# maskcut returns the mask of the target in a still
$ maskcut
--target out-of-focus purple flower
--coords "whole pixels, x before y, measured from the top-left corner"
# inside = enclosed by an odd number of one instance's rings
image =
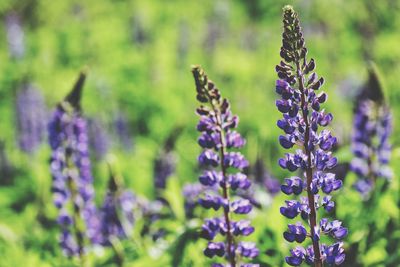
[[[85,251],[86,238],[93,243],[97,243],[101,240],[100,229],[100,222],[94,202],[93,176],[92,177],[88,145],[88,140],[85,119],[81,116],[80,101],[81,92],[86,75],[82,72],[79,78],[73,89],[63,102],[59,104],[53,114],[48,126],[49,135],[49,143],[52,150],[52,154],[50,162],[50,167],[53,180],[52,190],[55,205],[60,211],[58,221],[62,229],[62,233],[60,243],[64,252],[68,256],[82,255]]]
[[[20,59],[24,57],[25,52],[24,33],[22,28],[22,24],[20,16],[18,14],[12,12],[8,14],[7,14],[5,18],[5,26],[7,34],[7,39],[9,47],[9,51],[11,56],[16,59]]]
[[[96,159],[103,159],[104,157],[108,152],[110,144],[110,138],[105,125],[98,119],[92,119],[88,121],[90,142],[90,146],[95,155]]]
[[[101,210],[101,217],[102,245],[110,245],[110,241],[112,237],[116,237],[120,239],[123,239],[130,236],[135,221],[134,214],[134,209],[138,206],[136,196],[129,190],[124,189],[122,183],[122,179],[111,171],[110,179],[107,193],[106,193]]]
[[[288,195],[301,195],[306,191],[307,197],[300,197],[300,201],[294,200],[285,201],[286,205],[280,208],[281,214],[286,217],[292,219],[300,214],[302,219],[309,225],[309,232],[300,221],[295,225],[289,223],[288,228],[283,237],[288,241],[301,243],[309,236],[313,245],[306,249],[299,247],[291,250],[291,256],[286,257],[286,262],[292,266],[300,266],[304,261],[308,264],[315,263],[315,266],[322,266],[324,262],[328,262],[321,247],[326,246],[320,243],[320,234],[328,235],[339,240],[343,239],[347,234],[347,229],[341,226],[340,222],[336,220],[330,223],[324,221],[317,226],[317,212],[320,207],[324,207],[329,213],[334,207],[334,203],[329,195],[333,191],[340,189],[343,181],[337,179],[335,175],[328,171],[337,165],[337,160],[330,151],[337,144],[337,139],[326,129],[318,131],[319,127],[326,127],[332,120],[333,116],[321,109],[321,104],[327,101],[327,94],[323,92],[318,92],[325,81],[322,77],[318,79],[317,75],[314,71],[315,67],[315,61],[306,59],[307,51],[298,16],[290,5],[283,8],[283,19],[284,29],[280,56],[283,60],[275,67],[279,77],[276,83],[276,92],[281,98],[276,101],[277,109],[283,114],[283,118],[277,122],[277,126],[285,132],[279,138],[279,144],[286,149],[290,149],[295,146],[299,148],[293,153],[286,153],[284,158],[279,159],[279,165],[284,169],[294,172],[300,169],[303,177],[293,176],[285,179],[285,183],[281,187],[282,192]],[[319,193],[326,193],[321,202]]]
[[[247,177],[240,171],[248,167],[249,163],[240,152],[228,150],[241,148],[246,142],[237,131],[232,130],[238,126],[238,117],[231,113],[229,102],[221,96],[219,91],[200,67],[196,66],[192,70],[196,84],[197,98],[203,104],[196,110],[201,119],[197,127],[201,133],[198,143],[203,149],[198,159],[200,165],[206,169],[199,177],[200,183],[207,189],[197,202],[206,209],[212,209],[216,211],[222,210],[224,216],[205,220],[202,229],[201,236],[209,241],[208,245],[204,252],[207,257],[226,257],[231,266],[237,266],[241,257],[255,258],[259,252],[254,243],[237,241],[239,235],[247,236],[255,230],[248,220],[232,221],[232,213],[238,214],[248,214],[252,209],[252,202],[238,194],[237,190],[247,191],[251,184]],[[225,242],[213,242],[218,233],[226,237]],[[234,169],[238,168],[239,172],[233,173]],[[235,195],[234,199],[228,197]]]
[[[134,144],[133,141],[133,136],[130,127],[129,128],[129,123],[124,113],[122,112],[118,112],[114,117],[113,123],[114,125],[114,132],[119,143],[119,144],[123,150],[128,151],[132,150]]]
[[[194,212],[195,208],[199,205],[198,200],[199,202],[199,197],[204,190],[204,186],[198,183],[195,183],[191,184],[186,184],[183,188],[182,192],[184,199],[184,205],[186,218],[193,218],[194,216]]]
[[[375,68],[371,68],[369,81],[367,85],[360,95],[356,105],[353,121],[352,150],[354,157],[350,165],[350,169],[358,176],[358,181],[355,182],[354,187],[366,200],[368,198],[377,178],[383,178],[389,180],[392,176],[392,172],[389,166],[391,152],[390,137],[392,130],[392,116],[388,106],[384,101],[383,92],[381,88]]]
[[[40,91],[30,83],[25,83],[17,94],[16,105],[16,112],[19,146],[22,151],[29,153],[33,153],[38,147],[44,139],[46,130],[47,114],[43,97]]]

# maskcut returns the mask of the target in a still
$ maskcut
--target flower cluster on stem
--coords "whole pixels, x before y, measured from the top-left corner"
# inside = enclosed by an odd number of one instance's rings
[[[50,165],[53,182],[52,187],[54,203],[59,210],[58,222],[62,228],[62,232],[60,240],[61,247],[67,256],[78,256],[82,259],[85,252],[85,248],[88,243],[88,239],[92,243],[98,243],[100,238],[98,232],[100,224],[94,202],[94,195],[93,182],[88,147],[88,140],[85,119],[81,116],[79,103],[81,92],[85,78],[85,74],[81,73],[76,85],[66,99],[58,105],[48,126],[50,146],[52,150]]]
[[[201,134],[197,143],[204,149],[197,160],[205,171],[198,177],[201,184],[212,189],[199,199],[199,204],[206,209],[223,210],[223,216],[214,218],[206,219],[202,227],[201,236],[209,241],[204,253],[208,257],[225,257],[231,267],[240,266],[257,266],[259,265],[242,263],[242,257],[253,258],[257,256],[259,252],[254,243],[248,242],[238,242],[239,236],[248,236],[255,230],[248,220],[233,221],[235,216],[248,213],[253,209],[250,201],[233,194],[238,189],[247,190],[251,184],[247,176],[240,171],[247,167],[249,163],[240,152],[231,150],[244,147],[245,141],[238,132],[234,130],[238,125],[238,117],[232,114],[228,100],[221,97],[220,92],[199,66],[195,66],[192,70],[196,86],[198,101],[202,103],[197,110],[200,120],[196,128]],[[225,241],[215,241],[219,232],[224,237]],[[217,263],[212,266],[225,266]]]
[[[324,82],[323,77],[319,78],[315,72],[315,60],[306,60],[307,52],[305,43],[297,14],[290,5],[283,8],[283,19],[284,29],[281,50],[280,54],[283,60],[275,67],[279,77],[276,83],[276,92],[282,97],[276,101],[277,108],[283,114],[283,118],[277,121],[277,126],[285,132],[279,138],[280,145],[285,149],[298,148],[294,153],[286,153],[284,157],[279,160],[279,164],[282,168],[292,172],[300,171],[300,176],[294,176],[287,178],[281,188],[282,192],[288,195],[300,196],[300,199],[287,200],[285,206],[281,207],[280,211],[283,216],[293,219],[299,215],[309,227],[304,226],[302,220],[288,225],[288,229],[283,236],[289,242],[303,243],[309,237],[312,244],[306,248],[298,246],[290,251],[291,255],[286,258],[286,262],[292,266],[300,266],[303,262],[319,267],[324,263],[340,265],[345,257],[342,240],[347,234],[347,229],[343,227],[340,221],[323,218],[318,221],[317,214],[322,208],[328,213],[334,209],[334,202],[329,194],[342,186],[342,181],[336,178],[329,170],[337,164],[337,160],[330,151],[337,141],[328,130],[319,130],[319,128],[327,126],[332,120],[333,116],[320,107],[327,99],[327,94],[318,91]],[[337,242],[332,245],[325,245],[320,242],[321,233],[333,237]]]

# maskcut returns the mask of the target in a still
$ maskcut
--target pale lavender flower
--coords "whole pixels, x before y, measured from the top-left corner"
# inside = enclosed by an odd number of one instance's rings
[[[20,59],[24,57],[25,52],[24,33],[20,16],[13,12],[11,12],[5,16],[5,26],[7,34],[7,39],[9,47],[10,56],[16,59]]]
[[[24,83],[18,93],[17,92],[16,107],[17,126],[19,146],[21,150],[27,153],[33,153],[39,146],[42,142],[45,136],[46,128],[47,114],[43,96],[40,91],[36,87],[29,83]]]

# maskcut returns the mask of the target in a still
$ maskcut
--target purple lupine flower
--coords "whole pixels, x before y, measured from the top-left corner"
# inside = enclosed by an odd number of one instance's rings
[[[131,130],[129,126],[129,123],[126,117],[123,112],[118,112],[115,116],[113,122],[114,128],[114,132],[121,148],[126,151],[130,151],[133,147],[134,144],[132,138],[132,134]]]
[[[16,103],[16,109],[17,125],[19,144],[21,150],[27,153],[32,153],[36,150],[43,140],[45,136],[46,128],[47,114],[43,96],[39,90],[30,83],[25,83],[17,94]]]
[[[352,142],[352,150],[354,157],[350,165],[350,169],[358,176],[358,180],[355,182],[354,187],[367,200],[377,178],[383,178],[389,180],[392,176],[392,172],[389,166],[391,151],[391,147],[389,139],[392,131],[392,116],[388,106],[385,102],[381,86],[376,69],[372,66],[369,71],[369,82],[361,93],[357,102],[354,115]]]
[[[297,247],[291,251],[291,256],[286,257],[286,262],[292,266],[299,266],[304,262],[320,267],[326,262],[332,263],[329,257],[328,252],[336,257],[344,257],[343,251],[339,249],[332,249],[327,252],[323,249],[327,246],[320,243],[320,235],[325,234],[341,241],[347,233],[347,229],[341,226],[339,221],[328,223],[323,218],[318,225],[317,220],[317,212],[321,206],[327,211],[332,211],[334,203],[329,195],[332,191],[338,190],[342,185],[342,181],[337,179],[334,174],[327,172],[337,164],[337,160],[330,151],[337,141],[327,129],[318,132],[319,128],[328,125],[333,116],[321,109],[321,104],[327,100],[326,93],[318,91],[325,81],[322,77],[318,79],[317,74],[313,71],[315,67],[315,61],[306,59],[307,51],[299,21],[298,16],[290,5],[283,8],[283,17],[284,29],[281,52],[282,61],[276,67],[279,78],[276,83],[276,92],[282,97],[275,102],[277,107],[284,117],[276,124],[286,133],[278,138],[282,148],[289,149],[295,146],[299,148],[293,153],[287,153],[284,158],[279,160],[279,166],[292,172],[300,169],[302,177],[294,176],[286,179],[281,188],[282,192],[288,195],[301,195],[306,192],[307,197],[300,197],[300,201],[294,200],[288,200],[280,210],[281,214],[288,218],[292,219],[301,214],[301,218],[308,224],[308,229],[299,221],[294,225],[289,223],[288,230],[283,234],[286,241],[302,243],[309,236],[313,245],[307,248]],[[326,194],[321,200],[320,193]],[[340,260],[332,262],[337,264]]]
[[[245,190],[250,187],[250,180],[240,171],[248,167],[248,161],[236,150],[246,143],[238,132],[234,131],[238,124],[238,117],[231,113],[229,102],[221,96],[219,91],[214,84],[200,67],[196,66],[192,70],[196,84],[197,98],[202,104],[197,110],[200,120],[197,128],[201,133],[198,142],[203,149],[198,159],[200,165],[206,169],[198,179],[202,185],[210,189],[199,200],[199,204],[205,208],[217,211],[222,210],[223,216],[205,220],[202,229],[202,236],[209,241],[204,253],[207,257],[225,257],[232,267],[241,264],[237,262],[244,257],[253,258],[257,256],[259,252],[254,243],[246,242],[238,242],[238,235],[250,235],[254,230],[247,221],[232,221],[232,213],[240,215],[249,213],[252,209],[251,202],[235,193],[238,189]],[[214,242],[215,238],[219,232],[225,237],[225,242]]]
[[[63,102],[58,105],[48,126],[49,136],[49,143],[52,150],[50,165],[53,182],[52,189],[55,206],[59,209],[59,215],[58,222],[62,229],[62,234],[60,239],[60,243],[65,254],[70,257],[84,254],[88,239],[91,243],[97,243],[102,239],[99,233],[100,227],[100,222],[94,202],[93,178],[92,178],[88,146],[88,140],[86,128],[86,120],[81,116],[80,103],[80,97],[86,75],[82,72],[79,78],[73,89]]]
[[[117,175],[110,170],[111,173],[107,192],[103,202],[103,205],[101,211],[101,218],[102,244],[107,246],[111,244],[110,241],[112,237],[116,237],[122,239],[129,237],[132,233],[133,225],[135,221],[134,214],[134,210],[137,206],[136,196],[129,190],[123,188],[122,178]]]
[[[10,56],[16,59],[20,59],[24,57],[25,52],[24,33],[22,27],[21,19],[19,15],[15,13],[11,12],[11,13],[7,14],[5,18],[5,26],[7,34],[7,39],[9,47]]]
[[[90,139],[89,140],[91,150],[94,152],[96,159],[103,159],[104,157],[108,152],[110,144],[110,140],[109,135],[103,122],[98,119],[91,119],[88,121],[89,135]]]

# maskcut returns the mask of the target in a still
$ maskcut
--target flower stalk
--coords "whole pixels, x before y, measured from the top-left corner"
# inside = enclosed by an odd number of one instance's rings
[[[300,201],[294,200],[286,201],[286,206],[280,208],[281,214],[288,218],[292,219],[301,214],[302,219],[310,226],[308,232],[301,222],[288,225],[288,230],[284,234],[284,238],[290,242],[302,243],[307,237],[311,239],[312,245],[306,248],[300,247],[291,250],[291,256],[286,257],[286,262],[292,266],[300,266],[303,262],[318,267],[322,267],[323,263],[340,265],[345,259],[341,242],[328,246],[320,242],[320,235],[325,234],[341,241],[347,234],[347,229],[341,226],[341,221],[335,220],[330,222],[325,218],[318,220],[318,211],[322,206],[328,213],[333,210],[334,204],[329,194],[342,186],[342,181],[336,178],[334,174],[327,172],[337,164],[337,160],[330,151],[337,144],[337,139],[327,130],[318,131],[318,127],[326,127],[331,121],[333,116],[321,109],[321,104],[327,100],[327,94],[323,92],[316,94],[325,81],[322,77],[318,79],[317,74],[313,71],[316,65],[314,59],[307,60],[307,50],[298,16],[290,5],[283,8],[283,19],[284,29],[281,50],[280,54],[283,60],[275,67],[279,77],[276,83],[276,91],[281,97],[276,103],[277,108],[283,115],[283,119],[277,121],[277,126],[286,133],[278,138],[282,148],[289,149],[295,146],[299,148],[293,153],[286,153],[285,157],[279,160],[279,166],[291,172],[302,171],[303,178],[295,176],[285,179],[285,184],[281,185],[281,190],[288,195],[300,195],[306,190],[306,197],[300,197]],[[326,196],[320,197],[319,191],[324,192]]]
[[[231,267],[242,266],[259,266],[251,264],[242,264],[242,257],[255,258],[259,252],[254,243],[246,242],[238,242],[237,237],[241,235],[246,236],[251,234],[254,230],[249,221],[244,220],[234,221],[233,214],[247,214],[253,209],[249,200],[241,198],[238,194],[233,193],[238,189],[247,190],[251,184],[246,175],[240,172],[233,173],[232,169],[242,170],[248,167],[248,161],[238,152],[234,152],[229,150],[241,148],[245,142],[238,132],[232,130],[238,126],[238,117],[231,114],[229,101],[221,97],[220,92],[199,66],[195,66],[192,70],[196,85],[197,99],[203,104],[196,110],[201,119],[197,127],[201,135],[198,140],[199,145],[204,149],[199,158],[199,163],[206,169],[199,178],[200,183],[208,189],[199,200],[199,204],[207,209],[223,210],[223,218],[206,219],[202,227],[201,236],[210,241],[203,253],[208,257],[213,258],[214,256],[225,257]],[[224,236],[226,242],[213,242],[218,233]],[[213,267],[225,266],[216,262]]]
[[[54,203],[59,210],[58,222],[61,226],[62,232],[60,240],[60,244],[65,255],[69,257],[80,257],[81,265],[85,266],[85,261],[86,245],[98,243],[100,237],[99,230],[100,223],[94,202],[93,178],[91,173],[91,169],[88,148],[88,142],[85,119],[81,116],[80,99],[83,86],[85,80],[86,74],[82,72],[70,94],[58,105],[48,126],[49,134],[49,141],[52,152],[50,163],[50,167],[53,180],[52,188]]]

